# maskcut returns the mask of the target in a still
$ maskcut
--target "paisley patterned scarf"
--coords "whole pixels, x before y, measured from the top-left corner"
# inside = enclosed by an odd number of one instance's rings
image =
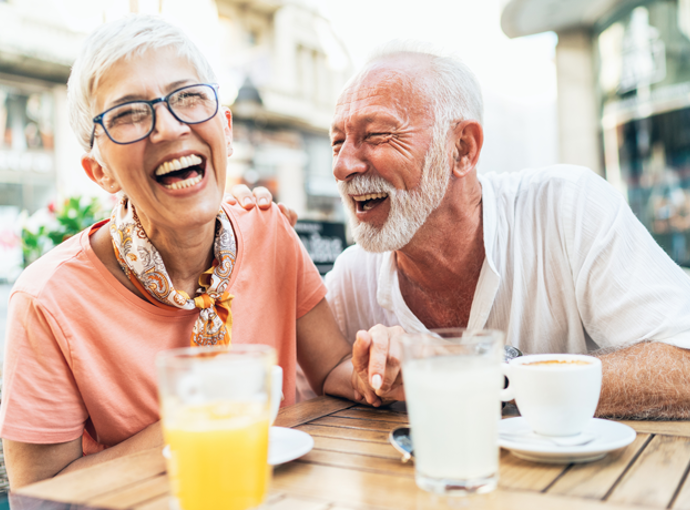
[[[160,254],[148,238],[133,206],[125,196],[113,210],[111,217],[110,232],[116,257],[123,271],[130,280],[150,302],[162,308],[174,307],[187,310],[200,309],[200,314],[195,323],[191,337],[191,346],[230,345],[232,323],[231,302],[233,298],[227,290],[230,277],[236,261],[236,242],[230,222],[225,212],[221,209],[216,219],[216,231],[214,245],[215,260],[212,267],[201,275],[199,279],[200,287],[192,299],[185,292],[176,290],[166,269]]]

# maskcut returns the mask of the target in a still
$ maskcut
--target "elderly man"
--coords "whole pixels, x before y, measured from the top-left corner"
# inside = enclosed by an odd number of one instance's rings
[[[332,126],[333,172],[350,215],[356,244],[344,252],[326,278],[329,304],[345,336],[352,341],[355,367],[381,398],[405,398],[389,340],[401,327],[408,332],[444,327],[496,328],[507,332],[507,342],[528,353],[552,352],[591,353],[602,358],[604,378],[598,415],[677,418],[690,418],[690,319],[690,279],[662,251],[632,213],[622,197],[603,180],[585,168],[565,165],[517,173],[477,175],[476,167],[483,143],[481,90],[471,71],[457,60],[414,50],[400,49],[378,54],[348,83],[338,102]],[[367,394],[368,403],[379,402]]]

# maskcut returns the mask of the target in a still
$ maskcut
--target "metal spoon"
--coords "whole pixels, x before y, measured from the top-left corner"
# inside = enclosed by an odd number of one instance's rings
[[[389,434],[389,441],[395,449],[403,455],[402,462],[404,463],[410,460],[414,455],[413,446],[409,427],[399,427],[392,430]]]

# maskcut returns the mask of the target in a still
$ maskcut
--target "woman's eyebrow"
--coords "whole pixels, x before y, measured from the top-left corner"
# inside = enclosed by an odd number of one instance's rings
[[[132,101],[143,100],[149,100],[146,96],[139,94],[127,94],[109,103],[108,108]],[[171,83],[166,86],[166,91],[172,91],[194,81],[195,80],[189,79],[182,79]]]

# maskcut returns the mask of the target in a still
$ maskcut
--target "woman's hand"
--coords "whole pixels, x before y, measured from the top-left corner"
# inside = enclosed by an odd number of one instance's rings
[[[262,210],[269,210],[273,197],[269,190],[263,186],[259,186],[251,190],[245,185],[240,184],[232,186],[231,193],[224,194],[224,201],[230,205],[234,205],[238,203],[247,210],[251,209],[256,205]],[[283,204],[279,202],[278,207],[283,214],[288,220],[291,226],[294,227],[297,221],[298,217],[297,213]]]

